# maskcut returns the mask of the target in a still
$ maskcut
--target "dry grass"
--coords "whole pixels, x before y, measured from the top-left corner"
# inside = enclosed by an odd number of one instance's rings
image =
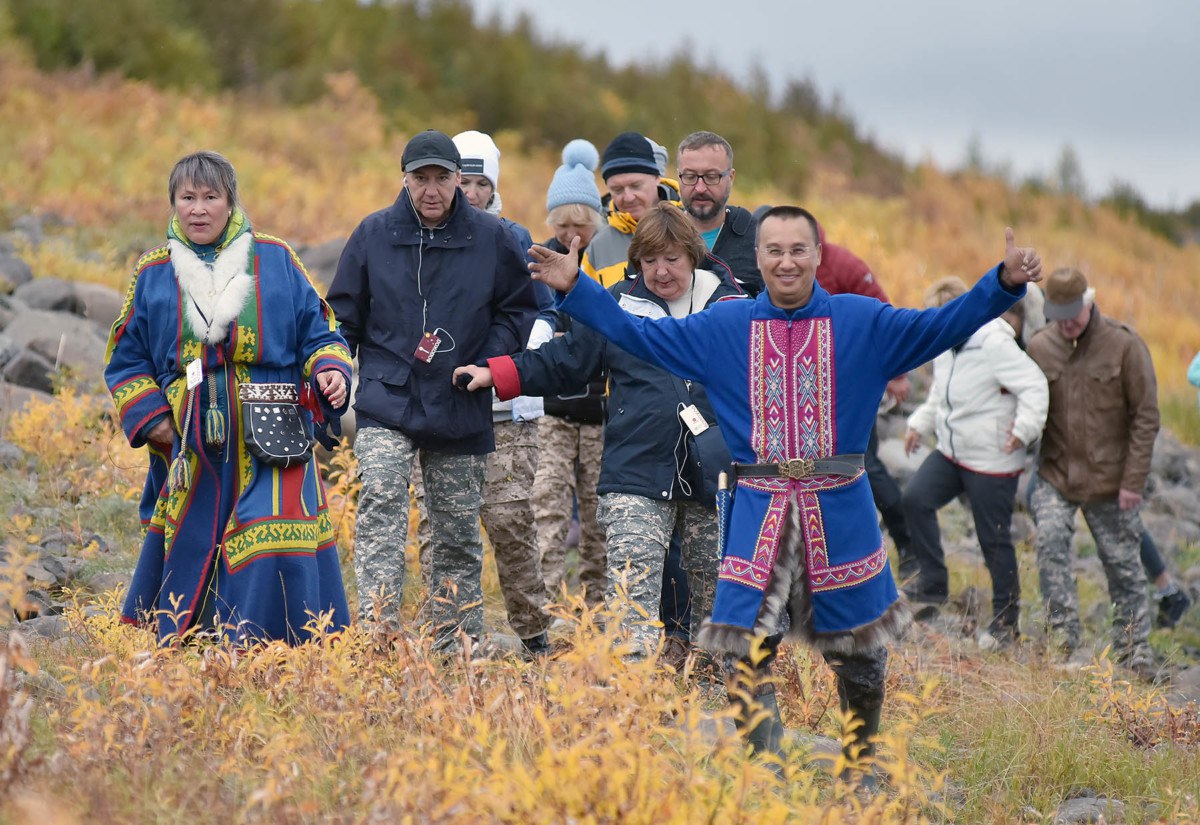
[[[602,631],[580,602],[555,608],[570,624],[555,659],[538,664],[437,655],[410,603],[408,633],[386,640],[358,629],[295,649],[277,645],[240,649],[195,640],[170,650],[117,619],[121,593],[73,596],[68,640],[26,643],[14,632],[0,652],[0,821],[41,822],[224,820],[246,821],[575,822],[1042,822],[1065,796],[1083,786],[1118,796],[1144,821],[1189,822],[1200,816],[1189,782],[1200,770],[1194,706],[1170,709],[1155,690],[1123,682],[1102,659],[1089,673],[1059,674],[1035,651],[1013,658],[981,655],[950,639],[930,637],[895,649],[888,679],[889,698],[879,764],[891,777],[885,794],[864,802],[830,775],[839,767],[809,748],[812,735],[837,736],[842,724],[830,673],[817,656],[786,647],[775,670],[785,721],[797,735],[782,786],[731,734],[723,690],[691,673],[681,679],[654,660],[630,661],[620,656],[622,639]],[[35,403],[13,419],[5,435],[35,453],[33,488],[0,489],[15,511],[2,525],[9,564],[0,567],[0,600],[22,607],[25,547],[36,542],[65,511],[80,532],[88,526],[87,513],[112,508],[132,525],[141,466],[107,446],[119,437],[101,399],[64,393],[56,411]],[[344,552],[352,548],[354,466],[348,451],[332,458],[331,501],[343,525]],[[42,436],[51,414],[64,420],[69,440]],[[502,626],[502,608],[494,597],[486,601],[489,625]],[[69,496],[54,481],[68,476],[85,487]],[[132,566],[132,546],[109,564]],[[57,496],[49,509],[29,506]]]
[[[1167,711],[1154,691],[1122,683],[1101,665],[1088,674],[1057,674],[1043,657],[987,658],[949,642],[899,649],[892,660],[882,762],[894,775],[891,789],[865,807],[800,748],[789,763],[786,787],[745,756],[738,739],[713,733],[724,719],[721,691],[612,654],[616,640],[586,620],[573,625],[560,656],[545,664],[439,658],[419,628],[390,642],[357,630],[296,649],[273,646],[241,650],[199,643],[168,651],[115,619],[119,594],[80,596],[69,618],[72,640],[26,646],[13,633],[0,653],[0,821],[33,822],[228,820],[246,821],[577,822],[1045,822],[1063,796],[1083,786],[1127,799],[1133,821],[1196,822],[1194,711]],[[29,253],[38,272],[120,285],[138,248],[157,242],[166,218],[165,175],[178,155],[202,145],[224,150],[239,168],[249,209],[262,228],[300,243],[344,236],[363,215],[392,201],[399,185],[396,161],[404,135],[388,134],[374,99],[347,76],[330,78],[327,98],[303,109],[281,109],[245,97],[194,98],[132,82],[37,73],[20,54],[0,50],[0,179],[2,208],[56,212],[75,224],[62,237],[100,252],[94,261],[53,242]],[[818,171],[811,192],[738,191],[741,204],[803,200],[822,216],[830,234],[870,262],[897,303],[916,305],[927,281],[948,273],[975,274],[1000,257],[1005,223],[1041,249],[1049,266],[1081,265],[1097,285],[1104,311],[1135,324],[1149,341],[1172,416],[1195,418],[1195,402],[1182,377],[1198,336],[1200,249],[1175,248],[1108,212],[1055,196],[1015,193],[988,179],[949,176],[927,167],[914,173],[902,198],[856,195],[844,181]],[[33,405],[4,434],[37,458],[36,473],[0,477],[0,500],[9,505],[3,531],[8,563],[0,580],[0,604],[21,605],[25,546],[54,526],[83,532],[136,524],[134,506],[145,465],[117,433],[105,400],[65,392],[53,405]],[[795,730],[833,734],[839,728],[830,673],[807,652],[789,651],[777,672],[786,721]],[[557,158],[519,156],[512,136],[502,135],[505,211],[540,235],[544,189]],[[343,451],[333,462],[330,492],[344,553],[353,549],[353,458]],[[132,539],[122,538],[110,566],[132,566]],[[493,626],[502,620],[492,592],[486,606]]]

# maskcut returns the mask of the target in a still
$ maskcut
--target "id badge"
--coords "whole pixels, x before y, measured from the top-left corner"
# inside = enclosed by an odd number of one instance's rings
[[[201,360],[197,358],[190,362],[186,368],[186,387],[189,391],[200,385],[203,380],[203,368]]]
[[[693,404],[689,405],[679,412],[680,417],[691,432],[693,436],[698,436],[708,429],[709,425],[696,406]]]
[[[419,360],[425,363],[431,362],[441,343],[440,337],[433,333],[429,332],[425,332],[420,341],[415,351],[414,356]]]

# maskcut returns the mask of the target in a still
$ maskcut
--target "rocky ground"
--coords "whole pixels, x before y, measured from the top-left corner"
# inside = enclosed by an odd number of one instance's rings
[[[9,233],[0,235],[0,435],[5,421],[31,399],[49,400],[55,388],[68,382],[94,391],[99,389],[107,332],[120,310],[124,296],[109,287],[57,279],[52,272],[34,272],[18,251],[43,242],[45,222],[30,218],[17,221]],[[81,512],[76,529],[56,528],[37,533],[35,542],[22,541],[28,606],[23,613],[0,623],[11,627],[15,618],[24,636],[53,642],[73,632],[61,614],[73,593],[109,594],[128,583],[135,559],[134,530],[121,536],[105,535]],[[1164,430],[1157,439],[1143,518],[1179,582],[1196,602],[1200,599],[1200,454]],[[967,510],[957,501],[943,511],[942,520],[946,552],[956,585],[949,605],[917,626],[902,647],[910,651],[933,645],[954,650],[958,656],[984,656],[976,642],[990,602],[982,559]],[[1174,705],[1200,700],[1200,621],[1194,608],[1173,638],[1157,637],[1156,649],[1168,648],[1161,670],[1164,692]],[[1036,527],[1020,506],[1012,527],[1027,585],[1022,623],[1032,641],[1007,654],[1017,658],[1044,655],[1035,645],[1040,608],[1036,603],[1036,571],[1032,549]],[[1122,822],[1123,803],[1084,790],[1064,801],[1054,822]],[[919,465],[925,453],[906,458],[903,451],[904,416],[895,413],[881,419],[881,455],[902,484]],[[1102,594],[1105,588],[1103,571],[1089,534],[1082,524],[1076,535],[1076,571],[1082,587]],[[37,461],[10,442],[0,439],[0,471],[6,484],[36,483]],[[329,283],[342,245],[336,242],[300,251],[319,281]],[[1085,607],[1087,632],[1098,650],[1105,645],[1108,605],[1102,598]],[[817,753],[836,753],[836,742],[810,738],[805,740]],[[0,540],[0,566],[15,544]],[[29,684],[32,691],[57,691],[54,685]],[[133,502],[123,504],[131,524],[135,518]]]

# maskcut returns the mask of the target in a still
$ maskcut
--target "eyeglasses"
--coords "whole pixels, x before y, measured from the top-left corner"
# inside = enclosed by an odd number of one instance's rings
[[[707,186],[712,187],[718,185],[720,182],[733,173],[733,168],[720,172],[708,172],[702,175],[694,172],[680,172],[678,176],[679,182],[684,185],[693,186],[697,184],[699,180],[703,180]]]
[[[778,247],[767,247],[763,249],[763,254],[768,258],[774,260],[781,260],[785,254],[789,255],[793,260],[804,260],[810,258],[817,248],[799,245],[786,250]]]

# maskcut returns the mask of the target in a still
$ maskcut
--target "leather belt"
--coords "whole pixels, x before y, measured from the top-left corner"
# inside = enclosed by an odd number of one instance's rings
[[[731,475],[735,478],[778,478],[801,479],[812,476],[833,475],[852,477],[858,474],[864,467],[864,454],[843,454],[821,459],[791,459],[782,463],[760,464],[746,464],[734,462],[731,466]]]

